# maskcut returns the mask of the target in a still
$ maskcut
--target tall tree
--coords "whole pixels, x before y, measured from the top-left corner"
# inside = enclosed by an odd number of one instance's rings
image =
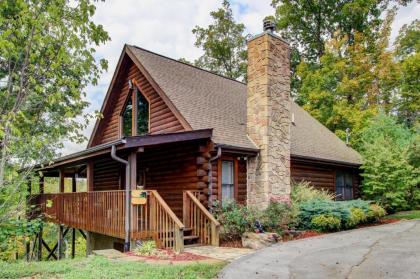
[[[363,156],[362,174],[364,181],[362,189],[365,198],[375,200],[391,211],[412,209],[420,206],[420,180],[419,176],[420,170],[419,164],[413,160],[413,156],[418,156],[413,153],[414,146],[418,146],[420,133],[417,131],[410,130],[403,125],[397,123],[395,118],[380,114],[372,119],[362,137],[360,151]]]
[[[413,126],[419,121],[420,113],[420,20],[416,20],[409,24],[402,27],[395,42],[396,52],[396,57],[400,63],[400,71],[399,94],[397,101],[397,110],[400,121],[405,123],[409,126]]]
[[[200,48],[204,51],[203,55],[193,62],[195,65],[216,73],[235,79],[245,80],[246,76],[247,54],[246,48],[245,25],[235,22],[230,4],[227,0],[223,0],[222,7],[215,11],[212,11],[210,14],[213,19],[213,23],[205,27],[196,26],[192,31],[196,38],[195,46]]]
[[[107,65],[106,60],[95,61],[95,47],[110,39],[101,25],[95,24],[92,20],[95,10],[94,1],[88,0],[69,1],[65,0],[0,0],[0,221],[1,225],[21,211],[23,203],[21,202],[26,190],[23,186],[28,172],[17,172],[18,168],[30,170],[32,164],[51,160],[64,137],[78,142],[84,139],[81,131],[89,117],[83,112],[88,104],[85,99],[85,89],[88,84],[95,84],[100,73]]]
[[[390,114],[394,105],[394,90],[398,81],[399,68],[393,57],[392,51],[388,49],[388,43],[391,24],[396,10],[392,10],[387,16],[380,30],[374,37],[356,32],[351,45],[346,35],[339,33],[326,43],[325,53],[321,56],[319,64],[315,66],[308,62],[302,61],[297,70],[297,75],[301,81],[301,85],[298,100],[312,115],[343,139],[345,138],[347,127],[352,131],[351,143],[356,145],[361,133],[366,126],[369,119],[381,110]]]
[[[297,95],[301,84],[299,79],[296,75],[296,68],[302,59],[307,63],[311,63],[318,64],[325,51],[325,43],[331,39],[337,36],[337,30],[342,38],[346,38],[349,43],[353,42],[356,33],[361,33],[365,36],[373,35],[382,23],[381,14],[389,7],[390,0],[283,0],[273,0],[272,5],[275,9],[275,14],[277,21],[277,28],[281,35],[290,42],[292,49],[292,54],[291,58],[292,66],[292,94]],[[403,0],[397,2],[403,5],[407,4],[411,0]]]

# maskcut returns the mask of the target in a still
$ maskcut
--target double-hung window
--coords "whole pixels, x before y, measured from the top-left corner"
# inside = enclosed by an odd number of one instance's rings
[[[222,203],[234,200],[234,162],[232,161],[223,160],[221,164],[221,173],[222,171],[221,178],[221,197]]]
[[[353,178],[351,173],[342,171],[337,171],[336,174],[336,191],[337,199],[340,200],[346,200],[353,199]]]

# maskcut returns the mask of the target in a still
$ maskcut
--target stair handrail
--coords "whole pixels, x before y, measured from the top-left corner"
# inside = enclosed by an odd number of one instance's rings
[[[219,238],[220,224],[215,218],[206,208],[192,192],[193,191],[184,191],[184,202],[187,202],[188,199],[193,202],[193,203],[200,211],[209,220],[211,224],[211,232],[210,230],[211,236],[210,235],[211,240],[210,244],[214,246],[219,246]],[[188,205],[184,204],[184,209],[183,211],[184,219],[187,219],[186,214],[190,214],[190,213],[186,207]],[[184,223],[189,222],[188,220],[184,220]],[[200,234],[204,232],[200,231]],[[201,240],[201,236],[199,236],[200,238]]]
[[[176,227],[177,228],[174,228],[173,236],[174,242],[173,249],[177,252],[182,252],[184,248],[183,232],[185,227],[184,225],[172,210],[167,204],[157,191],[158,190],[148,190],[148,191],[153,197],[156,202],[160,204],[161,208],[167,213],[170,218],[174,223]]]
[[[168,214],[175,223],[180,229],[184,229],[185,228],[184,224],[183,224],[172,210],[167,204],[164,200],[160,195],[157,190],[146,190],[151,193],[154,197],[160,204]]]

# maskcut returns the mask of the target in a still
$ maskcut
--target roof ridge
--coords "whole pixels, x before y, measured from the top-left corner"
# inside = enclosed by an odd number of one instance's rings
[[[178,63],[183,64],[202,71],[230,80],[244,85],[248,85],[245,82],[239,81],[235,79],[216,73],[199,67],[188,63],[183,62],[167,56],[157,53],[141,47],[134,45],[127,45],[138,49],[139,49],[163,58],[171,60]]]

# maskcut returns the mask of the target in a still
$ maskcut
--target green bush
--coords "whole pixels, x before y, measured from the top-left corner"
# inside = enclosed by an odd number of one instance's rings
[[[363,158],[362,172],[363,180],[362,194],[366,199],[374,200],[389,212],[413,209],[420,206],[420,162],[419,158],[420,134],[420,127],[409,129],[402,124],[398,124],[395,118],[380,114],[372,120],[362,136],[362,143],[358,151],[360,152]]]
[[[213,212],[216,218],[222,225],[220,237],[224,240],[235,240],[240,239],[243,233],[253,231],[255,230],[255,222],[261,219],[262,214],[258,211],[243,205],[240,205],[234,202],[229,202],[220,207],[219,203],[214,205]]]
[[[352,228],[360,224],[365,222],[367,218],[366,214],[362,209],[358,208],[351,208],[350,211],[350,216],[348,220],[347,219],[345,224],[347,228]]]
[[[298,203],[300,203],[312,200],[333,200],[335,199],[335,195],[326,190],[314,188],[309,182],[304,181],[297,183],[293,183],[292,187],[291,198],[293,204]]]
[[[318,231],[335,231],[339,230],[341,226],[341,222],[340,218],[333,216],[332,216],[321,214],[322,215],[314,216],[311,220],[311,224],[312,228]]]
[[[231,202],[221,206],[217,203],[213,208],[213,213],[222,226],[220,236],[222,240],[235,240],[240,239],[243,233],[248,232],[253,232],[257,229],[255,225],[257,221],[261,223],[265,231],[274,232],[281,234],[284,229],[290,225],[292,216],[291,211],[291,207],[287,203],[277,202],[271,202],[267,208],[263,210],[238,204],[234,202]]]
[[[157,247],[155,241],[149,240],[151,241],[143,241],[140,245],[136,247],[134,251],[135,253],[136,254],[140,256],[151,256],[155,254]]]
[[[358,210],[356,214],[352,213],[352,209],[356,208],[361,210],[366,216],[369,211],[370,202],[361,200],[341,201],[315,200],[304,202],[299,205],[299,227],[303,229],[312,229],[312,218],[315,216],[323,215],[336,217],[341,220],[341,227],[348,227],[348,224],[352,224],[356,218],[360,217],[360,213]]]
[[[380,206],[376,204],[372,204],[369,206],[369,210],[367,214],[367,221],[370,222],[375,222],[386,215],[386,213],[385,209]]]
[[[270,202],[269,206],[262,213],[260,217],[262,219],[258,221],[260,221],[266,231],[273,232],[280,234],[290,225],[292,216],[291,211],[290,205],[286,203],[282,202]]]

